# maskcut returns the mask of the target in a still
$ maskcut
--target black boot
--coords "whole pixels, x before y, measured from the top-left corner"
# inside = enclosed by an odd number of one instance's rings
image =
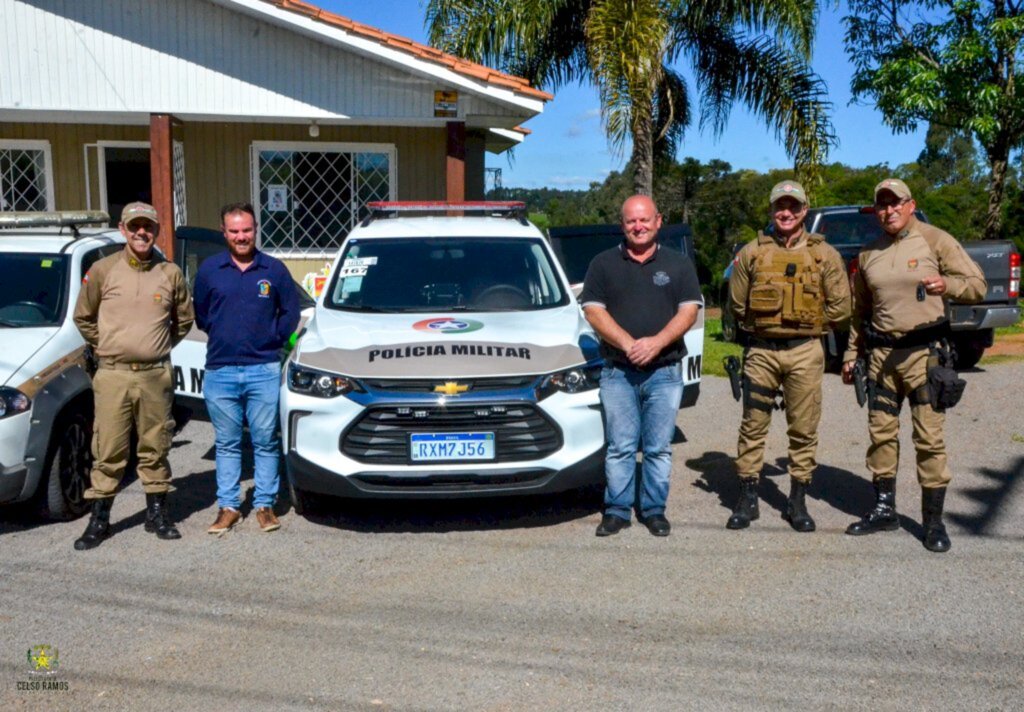
[[[791,478],[791,487],[786,510],[783,516],[790,524],[795,531],[802,532],[813,532],[816,528],[815,522],[806,510],[805,497],[808,484],[795,479]]]
[[[727,529],[738,529],[747,528],[751,522],[759,518],[759,507],[757,491],[758,483],[758,478],[740,478],[740,494],[732,514],[727,523]]]
[[[108,498],[95,500],[92,505],[91,515],[85,531],[82,536],[74,542],[74,549],[81,551],[91,549],[100,545],[104,540],[110,536],[110,526],[109,521],[113,498]]]
[[[146,532],[155,532],[158,538],[166,540],[180,539],[181,535],[167,514],[166,505],[166,493],[146,494],[147,505],[146,518],[144,527]]]
[[[922,515],[924,531],[923,545],[930,551],[942,553],[948,551],[952,546],[943,523],[942,518],[946,488],[928,488],[922,489]]]
[[[861,535],[870,534],[881,531],[893,531],[899,528],[899,522],[897,513],[895,509],[895,478],[880,478],[873,481],[876,494],[876,503],[874,508],[860,519],[847,527],[846,533],[850,535]]]

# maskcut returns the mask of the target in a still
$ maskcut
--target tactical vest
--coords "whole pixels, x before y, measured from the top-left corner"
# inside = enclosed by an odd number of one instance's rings
[[[816,234],[809,234],[805,247],[795,250],[784,250],[773,241],[757,245],[753,251],[752,276],[749,292],[745,323],[746,328],[763,337],[819,336],[823,333],[824,313],[824,295],[822,269],[825,255],[822,249],[823,238]]]

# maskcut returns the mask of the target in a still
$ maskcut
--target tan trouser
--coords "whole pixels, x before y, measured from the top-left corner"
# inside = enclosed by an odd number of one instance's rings
[[[803,483],[810,483],[816,465],[817,431],[821,415],[821,387],[824,370],[824,354],[820,339],[813,339],[807,343],[790,349],[779,350],[751,347],[745,357],[744,374],[753,384],[773,390],[781,387],[784,395],[789,443],[789,475]],[[770,427],[772,413],[750,406],[745,397],[743,415],[739,433],[736,466],[740,478],[757,478],[763,465],[765,443]],[[747,397],[766,404],[767,397],[752,393]]]
[[[93,379],[95,414],[92,450],[94,461],[91,477],[91,486],[85,493],[85,499],[100,499],[114,496],[128,463],[132,427],[138,435],[138,474],[146,493],[162,493],[168,491],[171,474],[168,459],[174,424],[171,409],[173,395],[172,372],[169,364],[162,367],[136,371],[99,368]]]
[[[948,468],[944,440],[944,413],[934,411],[930,404],[911,405],[912,438],[916,451],[917,475],[919,483],[925,488],[945,487],[952,478]],[[913,391],[926,383],[929,349],[925,347],[911,350],[894,350],[887,348],[877,348],[870,351],[869,376],[880,387],[896,393],[900,403]],[[872,407],[869,411],[869,432],[871,443],[867,451],[866,466],[875,479],[896,477],[899,457],[899,416]]]

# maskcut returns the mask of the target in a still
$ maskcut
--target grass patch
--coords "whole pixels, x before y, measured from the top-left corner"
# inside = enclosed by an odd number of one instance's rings
[[[741,357],[742,349],[739,345],[724,341],[722,335],[721,320],[714,318],[705,318],[705,331],[704,348],[702,360],[702,374],[723,377],[727,377],[722,364],[723,358],[730,355]]]
[[[1024,315],[1015,325],[1005,327],[997,328],[994,335],[998,336],[1002,335],[1019,334],[1024,333]]]
[[[1001,353],[988,357],[982,357],[978,363],[983,366],[987,366],[993,364],[1012,364],[1024,361],[1024,355],[1017,353]]]

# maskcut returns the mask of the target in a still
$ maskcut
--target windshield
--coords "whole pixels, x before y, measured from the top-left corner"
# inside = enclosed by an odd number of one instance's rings
[[[355,239],[348,242],[342,259],[332,278],[325,304],[329,308],[352,310],[398,312],[493,311],[526,311],[565,305],[568,301],[542,240],[462,237],[429,239],[421,238]]]
[[[815,228],[815,232],[826,235],[830,244],[835,245],[861,245],[869,243],[879,238],[883,233],[875,213],[846,212],[844,213],[827,213],[822,215],[818,224]]]
[[[0,327],[48,326],[57,325],[62,321],[62,305],[67,261],[65,256],[48,254],[0,253],[0,315]]]

